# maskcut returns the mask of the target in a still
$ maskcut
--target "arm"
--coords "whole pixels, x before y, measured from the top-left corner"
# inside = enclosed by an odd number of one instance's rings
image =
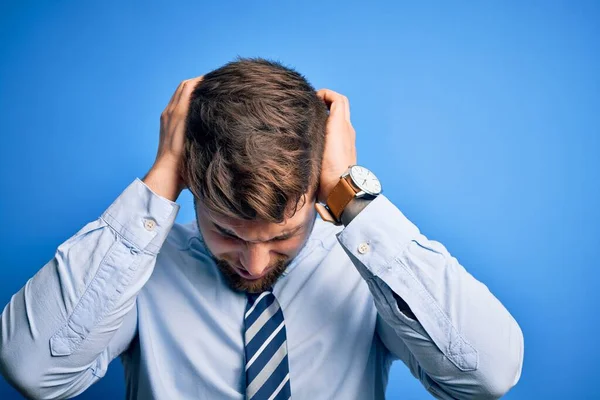
[[[11,300],[0,317],[0,373],[26,397],[52,399],[72,397],[82,392],[104,375],[111,360],[123,352],[129,345],[136,332],[137,318],[135,303],[137,295],[152,274],[157,255],[173,224],[179,208],[174,202],[185,186],[181,171],[185,132],[185,125],[190,95],[202,77],[181,82],[161,117],[160,140],[156,160],[143,182],[135,180],[98,219],[88,224],[71,238],[59,246],[53,259],[37,272]]]
[[[0,334],[0,370],[9,382],[26,396],[34,398],[65,398],[79,394],[105,374],[108,364],[128,347],[136,332],[136,319],[135,298],[152,273],[157,254],[173,223],[179,206],[154,194],[140,181],[136,179],[97,220],[88,224],[76,234],[58,247],[53,259],[37,272],[11,300],[1,315]]]
[[[338,240],[370,289],[378,312],[377,332],[388,349],[397,357],[405,362],[412,372],[432,394],[439,398],[497,398],[507,392],[519,380],[523,358],[523,337],[519,326],[509,313],[484,285],[471,276],[440,243],[429,240],[392,204],[383,195],[369,202],[353,199],[344,209],[341,220],[347,227],[338,234]],[[348,166],[355,165],[357,160],[354,129],[350,121],[350,105],[346,97],[328,89],[320,89],[317,94],[327,105],[330,112],[326,123],[325,142],[317,201],[324,204]]]
[[[519,380],[523,359],[523,336],[517,322],[485,286],[466,271],[441,243],[429,240],[383,195],[372,201],[353,201],[344,212],[343,222],[348,226],[338,235],[339,241],[359,272],[365,279],[372,293],[378,312],[377,331],[388,349],[408,366],[411,372],[437,398],[498,398],[505,394]],[[361,243],[368,243],[368,251],[358,251]]]

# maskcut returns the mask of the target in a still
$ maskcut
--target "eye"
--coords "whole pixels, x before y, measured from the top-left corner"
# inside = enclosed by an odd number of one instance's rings
[[[218,231],[218,234],[224,238],[232,240],[240,240],[237,237],[225,232]]]

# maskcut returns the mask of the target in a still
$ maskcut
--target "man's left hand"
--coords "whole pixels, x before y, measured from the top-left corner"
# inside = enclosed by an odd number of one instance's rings
[[[347,170],[349,166],[356,164],[357,160],[355,140],[355,131],[350,122],[350,108],[348,98],[336,92],[326,89],[317,90],[317,96],[325,102],[329,109],[329,116],[326,123],[325,145],[317,201],[325,204],[328,197],[332,190],[339,181],[342,174]]]

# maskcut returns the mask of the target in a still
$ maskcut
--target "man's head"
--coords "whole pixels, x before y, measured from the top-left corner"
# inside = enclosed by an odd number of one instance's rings
[[[259,292],[268,288],[278,279],[288,264],[300,251],[312,229],[315,218],[314,204],[318,186],[325,139],[325,125],[327,118],[327,107],[317,96],[315,90],[302,75],[280,64],[261,59],[239,59],[207,74],[192,94],[187,121],[184,161],[185,178],[194,196],[198,226],[210,251],[232,288],[242,291]]]

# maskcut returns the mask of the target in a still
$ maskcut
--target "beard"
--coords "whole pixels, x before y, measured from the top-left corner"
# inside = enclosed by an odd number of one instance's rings
[[[234,291],[249,293],[260,293],[271,289],[276,282],[286,270],[291,261],[288,257],[282,256],[279,257],[267,267],[270,271],[264,276],[255,280],[248,280],[239,275],[231,265],[230,262],[224,259],[219,259],[213,256],[217,266],[228,284]]]

